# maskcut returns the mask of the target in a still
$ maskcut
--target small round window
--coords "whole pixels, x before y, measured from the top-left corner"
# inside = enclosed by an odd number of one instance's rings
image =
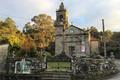
[[[72,29],[70,29],[70,33],[74,33],[74,30]]]

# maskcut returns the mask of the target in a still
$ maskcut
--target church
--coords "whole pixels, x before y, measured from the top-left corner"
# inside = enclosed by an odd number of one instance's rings
[[[79,27],[73,25],[69,25],[68,16],[66,8],[64,6],[63,2],[62,2],[59,7],[59,8],[56,12],[56,18],[54,26],[55,24],[55,32],[56,30],[55,35],[56,33],[55,37],[56,35],[55,40],[55,53],[56,55],[64,53],[65,54],[70,57],[74,56],[78,57],[85,56],[89,56],[90,54],[90,30],[86,29],[82,29]]]

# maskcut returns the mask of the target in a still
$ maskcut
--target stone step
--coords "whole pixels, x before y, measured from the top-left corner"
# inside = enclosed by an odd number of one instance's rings
[[[7,79],[12,80],[71,80],[71,73],[65,72],[42,72],[38,74],[15,74],[3,75],[3,78],[1,78],[1,77],[0,75],[0,80],[9,80]]]
[[[46,73],[41,73],[41,80],[71,80],[71,73],[65,72],[44,72]]]
[[[54,74],[56,75],[40,75],[43,77],[62,77],[67,78],[71,76],[69,75],[58,75]]]
[[[71,78],[58,78],[60,77],[56,78],[49,78],[45,77],[47,78],[43,77],[45,78],[41,78],[41,80],[71,80]]]
[[[57,71],[59,72],[48,71],[46,72],[40,72],[43,74],[71,74],[71,72],[61,72]]]

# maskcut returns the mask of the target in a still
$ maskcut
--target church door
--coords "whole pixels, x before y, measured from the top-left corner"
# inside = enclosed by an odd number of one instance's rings
[[[72,57],[73,54],[75,54],[75,46],[69,46],[69,53]]]

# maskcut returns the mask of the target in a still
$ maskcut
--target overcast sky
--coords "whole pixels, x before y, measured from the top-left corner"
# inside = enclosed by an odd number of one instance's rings
[[[71,22],[75,25],[81,28],[86,28],[92,26],[94,26],[97,27],[100,31],[102,27],[101,23],[101,19],[103,18],[105,19],[105,23],[106,29],[109,29],[113,31],[120,31],[120,0],[62,0],[69,13],[69,20],[70,24]],[[33,16],[40,14],[45,13],[51,16],[52,16],[53,20],[54,18],[55,20],[56,8],[57,10],[61,2],[60,0],[0,0],[0,17],[1,19],[5,19],[7,17],[12,17],[16,22],[16,23],[19,27],[19,29],[22,29],[24,27],[25,23],[29,22]]]

